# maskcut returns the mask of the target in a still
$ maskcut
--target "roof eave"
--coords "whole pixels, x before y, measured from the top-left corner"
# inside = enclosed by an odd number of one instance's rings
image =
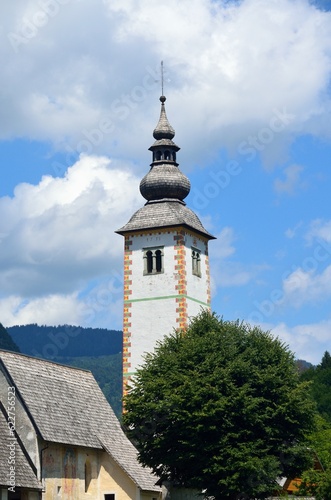
[[[155,226],[147,227],[147,226],[136,228],[129,229],[125,229],[126,225],[114,232],[123,236],[133,233],[138,233],[142,231],[149,231],[153,230],[173,228],[184,227],[208,239],[209,240],[217,239],[216,237],[207,232],[204,232],[188,224],[184,223],[177,223],[179,224],[174,224]]]
[[[123,466],[117,458],[106,445],[102,442],[100,438],[99,439],[100,443],[105,452],[109,454],[119,467],[125,472],[135,485],[143,491],[147,491],[160,492],[161,490],[160,486],[158,486],[157,481],[158,483],[159,479],[156,475],[155,477],[155,489],[145,488],[144,485],[140,484],[139,480],[138,480],[125,468]]]

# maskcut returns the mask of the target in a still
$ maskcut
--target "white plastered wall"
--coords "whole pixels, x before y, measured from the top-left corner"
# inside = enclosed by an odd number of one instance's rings
[[[209,302],[209,275],[207,249],[207,240],[192,232],[180,230],[184,237],[183,246],[185,253],[184,261],[185,279],[185,293],[181,293],[178,289],[179,280],[183,277],[176,268],[179,262],[177,240],[178,228],[167,231],[156,231],[149,233],[136,234],[131,236],[130,277],[130,337],[129,360],[130,364],[129,373],[134,373],[143,360],[144,354],[153,351],[157,343],[178,327],[178,298],[186,296],[187,318],[197,315],[203,307],[207,307]],[[163,273],[144,275],[144,249],[156,247],[163,247]],[[201,278],[192,274],[192,246],[201,252]]]

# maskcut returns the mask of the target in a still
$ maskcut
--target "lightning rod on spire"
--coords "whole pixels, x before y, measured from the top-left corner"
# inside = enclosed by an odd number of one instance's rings
[[[161,88],[162,94],[161,94],[163,97],[164,93],[164,74],[163,63],[163,59],[161,62]]]

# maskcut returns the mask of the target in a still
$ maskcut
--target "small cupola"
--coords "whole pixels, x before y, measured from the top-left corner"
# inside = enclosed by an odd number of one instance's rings
[[[179,169],[176,160],[176,154],[180,149],[172,140],[175,135],[175,131],[169,122],[166,114],[165,107],[166,96],[160,96],[161,108],[160,117],[156,127],[153,132],[153,136],[155,140],[154,144],[149,149],[153,155],[150,170],[140,183],[140,191],[143,197],[149,202],[164,199],[171,199],[183,201],[190,191],[190,181]]]

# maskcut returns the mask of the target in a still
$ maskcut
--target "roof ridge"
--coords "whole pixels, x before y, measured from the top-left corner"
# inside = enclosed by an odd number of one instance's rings
[[[10,354],[17,356],[28,358],[46,363],[52,364],[64,367],[75,370],[80,371],[86,372],[92,374],[91,370],[86,369],[84,368],[76,367],[62,363],[60,362],[47,359],[36,356],[32,356],[24,353],[20,353],[13,351],[2,349],[0,349],[0,357],[2,352]]]

